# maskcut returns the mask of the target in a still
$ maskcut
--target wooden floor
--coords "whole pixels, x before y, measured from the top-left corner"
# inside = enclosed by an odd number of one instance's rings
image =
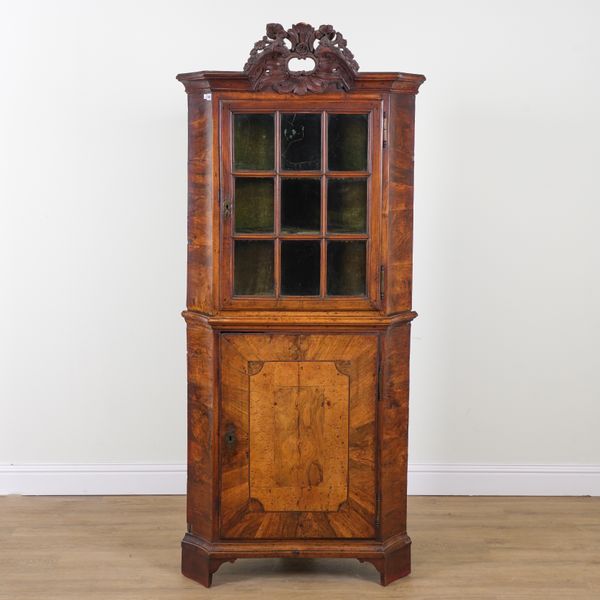
[[[179,543],[184,531],[184,498],[176,496],[134,497],[0,497],[0,600],[189,599],[345,599],[489,599],[600,600],[600,498],[413,497],[409,498],[409,532],[413,540],[413,574],[385,588],[378,586],[375,568],[354,560],[242,560],[220,567],[210,591],[183,577],[179,571]]]

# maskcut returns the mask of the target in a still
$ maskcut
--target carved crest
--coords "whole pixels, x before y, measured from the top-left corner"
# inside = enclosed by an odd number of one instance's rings
[[[317,29],[306,23],[294,24],[287,32],[281,24],[271,23],[266,26],[266,35],[255,44],[244,67],[244,72],[248,75],[254,90],[261,90],[271,88],[280,93],[291,93],[303,95],[309,92],[320,93],[334,89],[350,90],[359,67],[343,36],[330,25],[322,25]],[[292,59],[298,59],[310,63],[311,69],[295,71],[289,68],[289,64]]]

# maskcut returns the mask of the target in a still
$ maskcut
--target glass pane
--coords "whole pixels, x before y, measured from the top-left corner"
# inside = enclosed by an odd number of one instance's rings
[[[366,241],[329,241],[327,251],[327,295],[364,295],[366,291]]]
[[[235,213],[235,232],[240,233],[263,232],[273,232],[274,216],[274,180],[270,178],[245,178],[235,177],[234,209]]]
[[[234,114],[234,169],[272,170],[274,166],[274,114]]]
[[[366,217],[367,209],[367,179],[329,179],[328,184],[327,205],[328,203],[327,220],[328,232],[340,232],[363,233],[367,231],[367,221]]]
[[[320,232],[321,195],[320,188],[320,179],[304,178],[282,178],[281,183],[281,231],[288,233]]]
[[[328,167],[330,171],[367,170],[368,132],[368,114],[330,114],[328,129]]]
[[[321,114],[300,114],[281,114],[281,168],[285,170],[320,170],[321,166]]]
[[[262,296],[274,294],[274,244],[272,240],[262,241],[256,241],[236,240],[234,251],[234,295],[257,295]]]
[[[319,240],[303,241],[288,241],[282,240],[281,245],[281,295],[319,295],[320,291],[320,244]]]

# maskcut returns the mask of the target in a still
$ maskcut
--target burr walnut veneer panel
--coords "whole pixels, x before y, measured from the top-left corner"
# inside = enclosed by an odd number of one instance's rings
[[[222,381],[221,404],[221,429],[225,443],[221,445],[221,535],[226,538],[369,538],[375,535],[375,507],[376,454],[375,441],[378,341],[375,335],[291,335],[221,334]]]
[[[249,364],[250,391],[249,396],[250,496],[260,502],[266,511],[334,511],[347,499],[349,399],[349,376],[339,371],[335,362],[316,362],[282,361],[264,362],[256,361]]]

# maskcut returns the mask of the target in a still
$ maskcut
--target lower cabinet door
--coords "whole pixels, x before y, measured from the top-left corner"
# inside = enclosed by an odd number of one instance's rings
[[[220,409],[220,529],[222,538],[250,539],[289,538],[373,538],[375,534],[376,506],[376,414],[378,355],[377,335],[339,335],[221,334],[220,351],[221,386]]]

